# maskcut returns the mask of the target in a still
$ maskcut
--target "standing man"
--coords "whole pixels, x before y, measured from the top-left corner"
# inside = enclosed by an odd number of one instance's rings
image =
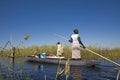
[[[80,38],[78,29],[75,29],[73,30],[74,34],[72,34],[70,40],[68,40],[71,44],[72,42],[72,58],[75,59],[81,59],[81,57],[80,46],[81,46],[85,49],[86,48],[82,42]]]
[[[63,44],[62,44],[59,42],[57,42],[57,56],[60,57],[62,56],[64,47]]]

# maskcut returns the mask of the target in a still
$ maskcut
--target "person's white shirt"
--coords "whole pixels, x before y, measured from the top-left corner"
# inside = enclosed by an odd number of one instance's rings
[[[58,44],[57,47],[57,51],[60,51],[62,46],[62,44]]]
[[[71,37],[73,41],[72,43],[75,44],[79,44],[78,38],[79,36],[79,34],[73,34]]]

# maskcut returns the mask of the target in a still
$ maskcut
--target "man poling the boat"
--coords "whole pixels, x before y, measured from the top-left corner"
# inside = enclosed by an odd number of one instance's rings
[[[81,59],[81,57],[80,46],[81,46],[85,49],[86,48],[82,42],[80,38],[79,32],[78,29],[74,29],[73,32],[75,33],[71,35],[70,40],[68,40],[71,44],[72,42],[72,59]]]

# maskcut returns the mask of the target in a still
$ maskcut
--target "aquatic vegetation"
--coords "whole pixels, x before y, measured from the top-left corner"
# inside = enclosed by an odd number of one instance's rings
[[[14,65],[14,58],[9,58],[9,63],[6,64],[3,62],[7,60],[3,58],[3,61],[0,61],[0,80],[30,80],[30,77],[28,76],[28,74],[26,74],[26,72],[24,71],[24,69],[23,69],[23,63],[21,59],[21,62],[19,63],[20,66],[18,68],[16,71],[14,67],[16,66]],[[22,63],[21,62],[22,62]]]
[[[60,68],[58,68],[56,75],[56,80],[60,80],[59,79],[63,73],[64,72],[64,68],[63,70]]]
[[[116,80],[119,80],[120,71],[119,69],[117,76],[116,75]]]
[[[10,68],[11,67],[7,67],[3,66],[7,69],[5,70],[1,70],[3,68],[0,68],[0,76],[0,80],[30,80],[30,77],[26,74],[23,72],[19,71],[15,71]]]
[[[61,61],[61,59],[59,59],[58,67],[56,75],[56,80],[58,80],[63,73],[64,71],[64,69],[62,70],[60,65]]]
[[[63,70],[60,66],[61,60],[60,58],[58,65],[58,67],[56,75],[56,80],[60,80],[59,79],[63,73],[65,74],[66,78],[66,80],[68,80],[68,79],[70,72],[70,59],[67,59],[65,66],[65,68]]]
[[[31,35],[30,34],[26,34],[24,38],[24,40],[28,40],[28,39]]]
[[[70,72],[70,60],[69,58],[66,62],[65,66],[65,70],[66,80],[68,80],[68,79]]]
[[[16,47],[16,51],[15,56],[17,57],[21,56],[22,57],[30,55],[33,55],[36,50],[37,54],[42,53],[51,54],[56,55],[57,49],[56,45],[46,45],[38,46],[34,45],[36,46],[24,47]],[[116,59],[120,58],[120,48],[114,48],[110,49],[95,47],[89,46],[90,47],[87,47],[95,52],[99,53],[99,54],[111,59]],[[98,59],[99,57],[91,53],[84,49],[81,49],[82,60],[83,59]],[[63,56],[65,56],[67,58],[71,58],[71,52],[72,54],[71,50],[71,47],[67,45],[64,46],[64,51]],[[12,50],[10,49],[6,49],[8,50],[1,50],[0,52],[0,56],[9,56],[12,52]]]

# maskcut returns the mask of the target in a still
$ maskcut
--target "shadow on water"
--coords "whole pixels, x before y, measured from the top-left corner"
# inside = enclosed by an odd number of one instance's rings
[[[56,65],[47,64],[35,63],[27,62],[26,63],[25,58],[1,58],[0,56],[0,80],[55,80],[57,70],[58,66]],[[116,80],[116,78],[118,70],[114,68],[118,68],[112,64],[111,64],[107,62],[101,61],[102,62],[101,65],[100,65],[96,67],[71,67],[70,70],[70,74],[68,80]],[[64,73],[63,73],[59,80],[65,80],[65,76]],[[61,66],[62,69],[66,68],[64,67],[66,66]],[[21,71],[22,69],[22,73]],[[120,80],[120,78],[118,79]]]

